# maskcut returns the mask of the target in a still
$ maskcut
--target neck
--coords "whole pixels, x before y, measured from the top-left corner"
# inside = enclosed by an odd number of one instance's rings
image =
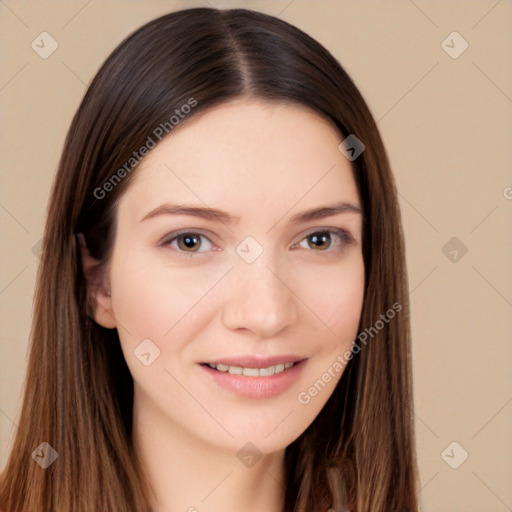
[[[172,421],[137,392],[136,385],[133,412],[133,441],[135,450],[153,493],[152,512],[238,512],[242,510],[246,512],[282,512],[284,505],[284,449],[279,452],[263,455],[261,459],[250,468],[237,457],[238,452],[212,444]],[[242,442],[240,448],[246,443]]]

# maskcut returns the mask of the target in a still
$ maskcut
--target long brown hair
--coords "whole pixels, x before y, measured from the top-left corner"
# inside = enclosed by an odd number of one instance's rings
[[[128,187],[139,159],[133,155],[152,138],[155,143],[157,126],[171,133],[171,115],[195,101],[180,125],[209,108],[238,97],[250,96],[270,101],[285,101],[307,106],[336,124],[343,139],[352,134],[363,142],[366,150],[351,163],[364,211],[363,252],[366,276],[360,331],[383,324],[349,361],[335,391],[311,425],[285,452],[285,512],[324,512],[345,500],[351,512],[417,511],[417,474],[414,439],[408,291],[402,230],[396,190],[386,152],[371,112],[350,77],[330,53],[304,32],[277,18],[244,9],[223,10],[200,8],[175,12],[149,22],[124,40],[105,61],[90,85],[69,129],[50,197],[41,258],[37,276],[29,359],[20,419],[13,446],[0,483],[0,505],[7,512],[150,511],[148,487],[131,445],[133,382],[121,350],[117,331],[103,328],[92,320],[76,234],[83,233],[92,257],[107,263],[114,241],[117,202]],[[58,459],[44,470],[30,456],[45,441],[58,452]],[[381,315],[397,304],[402,307],[394,319],[383,323]]]

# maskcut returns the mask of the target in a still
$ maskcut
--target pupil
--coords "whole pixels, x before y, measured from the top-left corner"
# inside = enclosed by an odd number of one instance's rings
[[[316,235],[318,234],[311,235],[311,240],[313,243],[314,244],[318,244],[318,243],[322,244],[323,243],[324,244],[329,241],[328,240],[329,234],[327,233],[325,233],[320,236]],[[316,246],[319,247],[319,245]]]
[[[187,248],[193,248],[194,245],[197,244],[197,237],[188,235],[187,235],[183,237],[183,239],[184,243]]]

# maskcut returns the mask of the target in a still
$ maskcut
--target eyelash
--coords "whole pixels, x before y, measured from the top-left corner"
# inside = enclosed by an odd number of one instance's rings
[[[340,241],[340,246],[338,251],[331,249],[333,243],[331,240],[331,244],[328,249],[315,251],[316,250],[307,248],[314,252],[318,252],[323,255],[331,257],[333,252],[341,252],[345,246],[354,242],[353,237],[345,230],[337,228],[317,228],[314,230],[309,232],[298,242],[294,245],[300,244],[303,241],[315,234],[329,234],[329,236],[335,235],[339,237]],[[163,239],[165,240],[160,244],[163,246],[170,246],[174,241],[178,240],[181,235],[191,235],[206,239],[213,244],[205,234],[189,230],[181,230],[168,235],[172,238]],[[188,258],[203,254],[205,252],[195,252],[193,251],[189,252],[176,248],[177,252]]]

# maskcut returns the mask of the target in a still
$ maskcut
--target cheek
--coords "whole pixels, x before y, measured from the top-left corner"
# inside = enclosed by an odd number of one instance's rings
[[[129,334],[135,341],[140,338],[145,338],[153,336],[161,336],[164,326],[162,326],[163,313],[168,304],[175,302],[172,290],[166,290],[153,274],[146,268],[137,264],[136,258],[131,258],[123,261],[112,269],[112,280],[113,308],[120,333]],[[173,319],[169,318],[169,322]]]
[[[165,397],[164,401],[172,405],[176,411],[183,406],[183,391],[180,387],[165,370],[181,380],[179,373],[181,365],[187,354],[187,345],[204,323],[206,318],[205,311],[200,302],[210,286],[209,280],[192,280],[183,273],[164,266],[148,265],[143,253],[132,252],[112,265],[111,278],[113,305],[122,351],[133,378],[146,395]]]
[[[121,339],[124,344],[133,348],[144,339],[149,338],[163,351],[168,351],[171,344],[174,352],[181,347],[199,326],[206,321],[207,312],[202,302],[220,276],[212,275],[201,278],[191,278],[191,271],[182,271],[162,265],[149,265],[143,252],[131,252],[124,258],[120,259],[112,266],[111,281],[114,313],[116,318]]]
[[[319,267],[313,274],[309,275],[303,286],[305,286],[303,294],[309,299],[307,303],[315,314],[324,334],[323,339],[327,349],[347,344],[356,337],[363,304],[365,278],[364,267],[362,256],[358,256],[351,259],[347,264],[336,267]]]

